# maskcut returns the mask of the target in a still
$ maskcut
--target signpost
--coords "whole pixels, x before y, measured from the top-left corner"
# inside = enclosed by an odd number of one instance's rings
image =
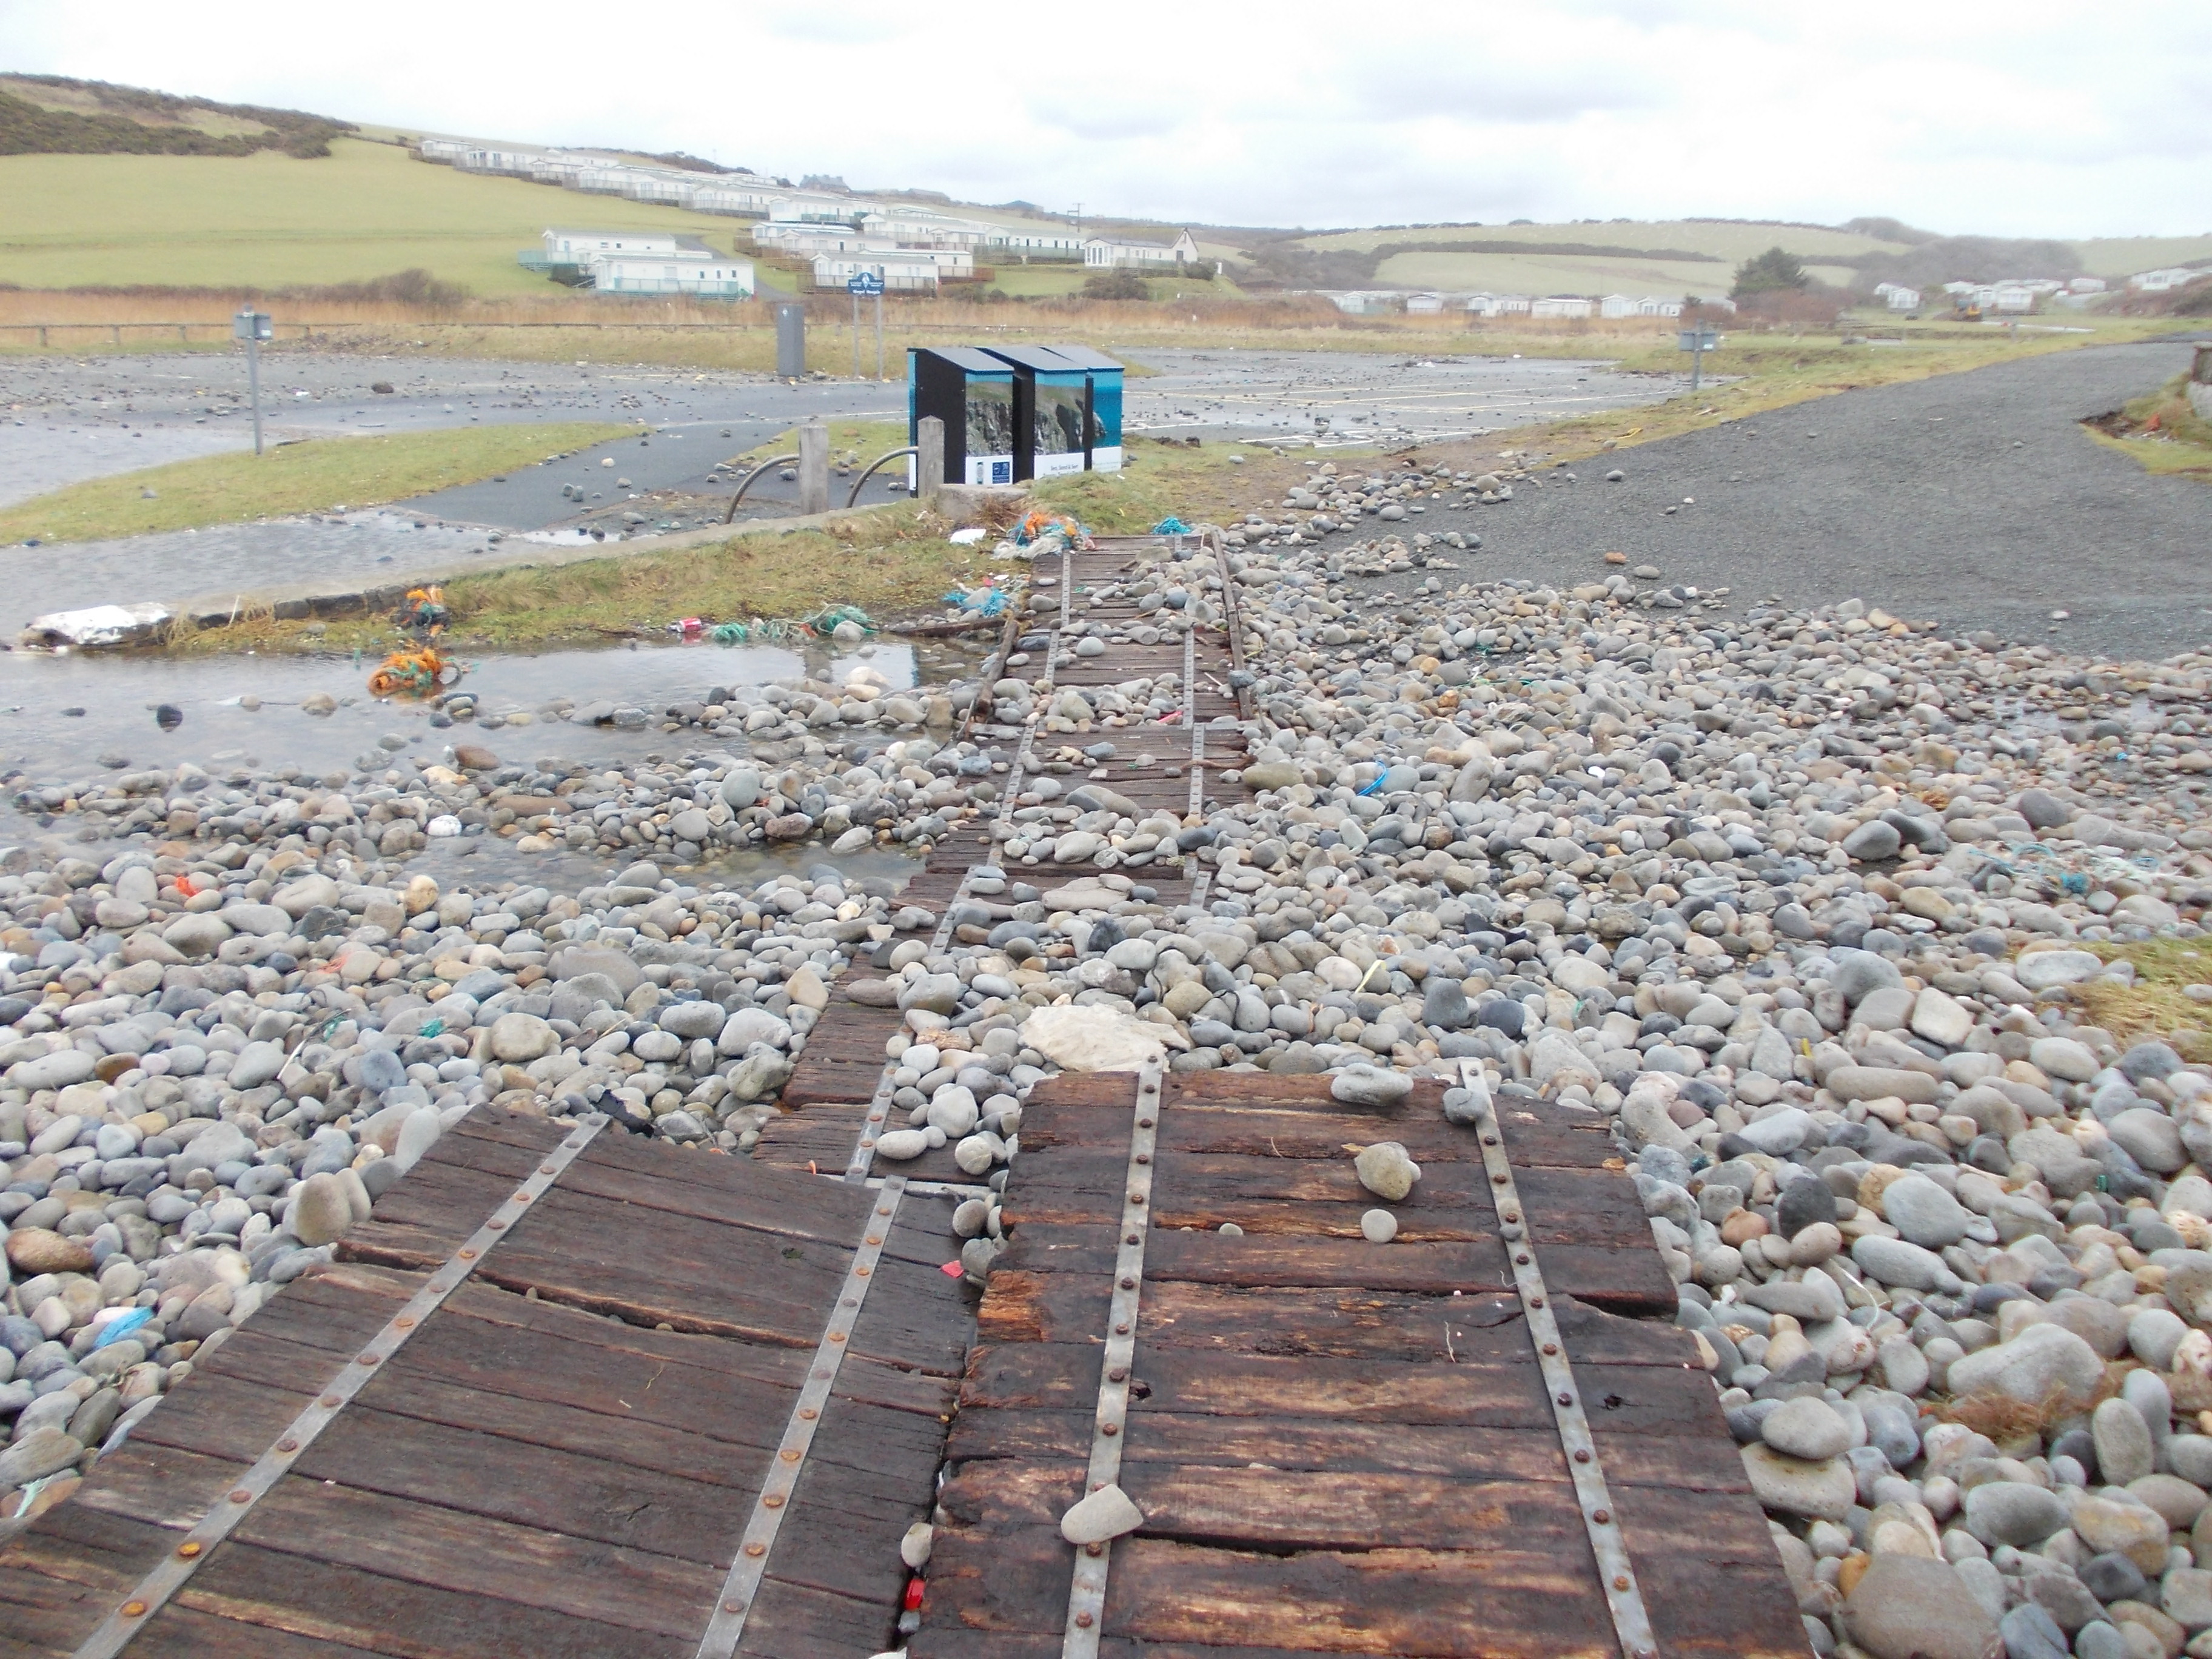
[[[859,338],[860,301],[864,296],[873,297],[875,310],[875,327],[878,381],[884,378],[884,359],[883,322],[883,299],[884,283],[881,272],[860,270],[848,278],[848,289],[853,300],[853,347],[854,378],[860,379],[860,360]]]
[[[255,455],[263,454],[263,424],[258,388],[258,343],[274,337],[271,316],[248,308],[237,313],[234,319],[234,337],[246,343],[248,358],[250,397],[252,408]]]
[[[1721,343],[1721,337],[1716,331],[1707,328],[1698,327],[1678,331],[1678,349],[1692,354],[1692,382],[1690,389],[1694,394],[1701,385],[1702,356],[1705,352],[1717,349]]]

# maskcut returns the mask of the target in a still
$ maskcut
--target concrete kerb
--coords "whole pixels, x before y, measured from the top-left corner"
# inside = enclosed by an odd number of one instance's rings
[[[166,632],[181,624],[198,629],[227,626],[241,617],[268,614],[285,622],[335,618],[390,610],[412,588],[448,582],[493,570],[546,568],[716,544],[738,538],[783,535],[879,514],[907,503],[888,502],[843,510],[629,538],[618,542],[583,542],[572,547],[513,542],[489,556],[426,570],[376,586],[334,587],[312,583],[204,593],[171,604],[137,602],[38,617],[23,631],[23,642],[121,648],[157,643]],[[96,635],[82,631],[82,622],[97,618]]]

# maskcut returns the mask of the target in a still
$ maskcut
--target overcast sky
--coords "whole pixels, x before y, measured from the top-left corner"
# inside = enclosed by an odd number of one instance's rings
[[[1688,215],[1826,222],[1881,213],[1948,233],[2064,236],[2212,233],[2212,4],[2141,7],[2014,0],[2008,6],[1815,7],[1796,0],[1090,0],[1090,3],[888,3],[886,0],[660,0],[653,4],[380,0],[369,6],[246,6],[187,0],[0,0],[0,67],[100,79],[457,135],[690,152],[774,174],[838,173],[855,186],[936,188],[963,199],[1206,222],[1316,226]]]

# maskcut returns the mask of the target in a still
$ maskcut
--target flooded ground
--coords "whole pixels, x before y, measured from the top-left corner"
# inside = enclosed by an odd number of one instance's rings
[[[1146,349],[1141,356],[1158,374],[1128,382],[1125,429],[1248,441],[1294,441],[1331,448],[1405,440],[1435,442],[1600,410],[1650,405],[1687,391],[1688,376],[1624,374],[1601,360],[1479,356],[1409,359],[1401,356],[1253,351]]]
[[[489,749],[504,763],[555,770],[702,753],[745,754],[745,743],[694,725],[665,730],[661,713],[672,704],[702,702],[719,690],[745,698],[761,685],[814,675],[840,683],[865,666],[900,690],[973,671],[968,647],[881,639],[849,649],[690,645],[465,657],[464,688],[476,696],[481,718],[438,726],[427,703],[370,697],[364,687],[372,664],[347,656],[180,660],[137,655],[0,653],[0,772],[43,783],[78,781],[121,769],[198,765],[215,775],[292,765],[313,776],[353,775],[451,763],[458,743]],[[606,860],[559,852],[526,856],[495,837],[467,837],[433,843],[414,863],[436,875],[464,866],[477,882],[493,871],[569,888],[605,879]],[[77,835],[68,816],[27,813],[14,801],[14,780],[0,808],[0,845]],[[823,859],[819,848],[758,849],[715,878],[803,868]],[[557,709],[594,700],[638,709],[652,717],[644,730],[571,723]],[[901,853],[872,853],[837,860],[849,873],[904,878],[911,862]],[[301,705],[319,692],[337,703],[329,714],[309,714]],[[878,746],[890,739],[873,730],[854,739]]]

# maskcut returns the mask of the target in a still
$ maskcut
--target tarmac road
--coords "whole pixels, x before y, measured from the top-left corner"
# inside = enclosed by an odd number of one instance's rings
[[[1549,581],[1601,580],[1607,550],[1659,568],[1664,585],[1732,587],[1735,607],[1770,593],[1807,605],[1857,597],[1902,616],[2123,658],[2156,659],[2212,642],[2212,487],[2197,479],[2154,476],[2087,436],[2079,422],[2153,389],[2190,363],[2190,345],[2166,343],[2075,349],[1912,383],[1847,392],[1576,464],[1572,484],[1553,473],[1498,506],[1425,514],[1421,528],[1479,532],[1483,550],[1447,555],[1467,577],[1529,576]]]

